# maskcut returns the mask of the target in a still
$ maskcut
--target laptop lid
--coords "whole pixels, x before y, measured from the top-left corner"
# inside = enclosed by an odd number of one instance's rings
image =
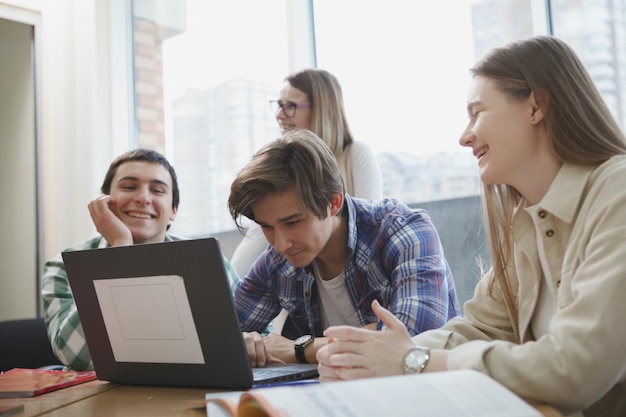
[[[248,359],[218,241],[214,238],[198,239],[66,252],[62,255],[96,373],[99,379],[124,384],[187,386],[225,388],[248,388],[262,383],[307,378],[317,375],[316,365],[282,367],[291,369],[284,375],[284,370],[261,381],[255,380]],[[270,369],[256,368],[261,372],[267,373]]]

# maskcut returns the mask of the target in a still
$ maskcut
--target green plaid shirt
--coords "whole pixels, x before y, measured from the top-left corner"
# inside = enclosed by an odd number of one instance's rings
[[[45,263],[42,284],[42,295],[44,311],[44,317],[49,337],[54,353],[63,364],[75,370],[92,370],[93,366],[90,354],[85,340],[83,331],[69,283],[62,257],[60,253],[51,260]],[[66,249],[66,251],[73,251],[108,247],[109,245],[103,237],[99,236]],[[226,258],[223,260],[233,289],[239,278],[237,274]],[[173,241],[182,239],[170,235],[166,235],[165,241]]]

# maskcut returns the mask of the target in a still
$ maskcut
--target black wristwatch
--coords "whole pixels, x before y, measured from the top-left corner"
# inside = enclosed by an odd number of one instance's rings
[[[308,363],[305,353],[305,348],[313,342],[313,337],[310,335],[303,335],[296,339],[294,343],[295,356],[298,362],[304,364]]]

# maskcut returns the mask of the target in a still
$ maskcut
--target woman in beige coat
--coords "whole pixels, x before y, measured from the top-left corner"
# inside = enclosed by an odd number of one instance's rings
[[[452,319],[441,329],[424,332],[411,339],[399,321],[375,302],[374,310],[387,325],[386,332],[344,327],[331,327],[324,333],[334,341],[317,353],[321,381],[459,369],[474,369],[491,376],[527,401],[548,404],[566,414],[594,416],[626,416],[626,207],[626,140],[577,55],[563,41],[542,35],[494,50],[475,66],[467,106],[469,122],[460,139],[461,145],[471,148],[476,157],[483,186],[484,223],[490,250],[491,267],[478,284],[474,296],[464,307],[465,316]]]

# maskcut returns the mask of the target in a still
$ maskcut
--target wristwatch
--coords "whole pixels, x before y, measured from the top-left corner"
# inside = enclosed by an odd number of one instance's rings
[[[430,349],[425,347],[415,345],[405,354],[404,359],[404,368],[405,374],[421,373],[427,365],[429,361],[430,357]]]
[[[313,342],[313,337],[310,335],[303,335],[296,339],[294,343],[295,355],[298,362],[304,364],[308,363],[305,353],[305,348]]]

